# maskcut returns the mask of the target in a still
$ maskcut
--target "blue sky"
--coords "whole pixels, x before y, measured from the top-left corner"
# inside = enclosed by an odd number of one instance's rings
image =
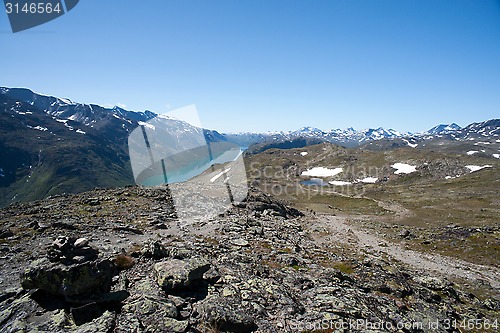
[[[12,34],[6,13],[0,13],[0,86],[27,87],[42,93],[69,98],[75,101],[105,105],[125,105],[127,109],[138,111],[148,109],[160,113],[190,104],[196,104],[203,126],[224,132],[291,130],[307,125],[325,129],[353,127],[360,129],[379,126],[414,132],[425,130],[439,123],[456,122],[461,125],[500,117],[500,1],[425,0],[309,1],[302,0],[180,1],[82,0],[72,11],[51,22],[24,32]]]

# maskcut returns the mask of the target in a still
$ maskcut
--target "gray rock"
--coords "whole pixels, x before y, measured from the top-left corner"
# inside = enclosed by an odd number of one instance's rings
[[[400,235],[398,236],[402,238],[406,238],[410,237],[411,234],[409,230],[405,229],[404,229],[400,231],[398,235]]]
[[[134,327],[134,323],[140,323],[144,330],[144,332],[153,332],[157,333],[168,332],[184,332],[188,329],[189,321],[180,321],[176,319],[178,312],[173,302],[168,300],[163,300],[151,299],[148,297],[143,297],[129,304],[124,305],[122,309],[123,319],[125,320],[120,320],[120,324],[116,332],[130,332],[130,328]]]
[[[75,328],[70,332],[75,333],[86,333],[107,332],[113,332],[113,328],[115,327],[116,323],[116,316],[114,312],[109,311],[105,311],[100,317],[95,319],[90,322]]]
[[[8,238],[14,236],[14,233],[9,229],[5,229],[7,230],[0,230],[0,239],[3,239]]]
[[[204,273],[210,269],[210,263],[206,260],[202,258],[191,258],[187,260],[171,259],[154,265],[154,270],[158,284],[166,291],[177,290],[189,287],[194,281],[202,279]]]
[[[417,276],[413,279],[417,282],[430,289],[435,290],[442,290],[446,288],[447,287],[447,283],[440,279],[436,277],[428,276]]]
[[[174,303],[168,300],[166,301],[161,300],[151,299],[147,297],[142,297],[141,299],[125,304],[122,308],[122,312],[127,313],[132,313],[141,316],[151,315],[172,318],[177,318],[177,309],[174,304]]]
[[[244,247],[249,246],[249,242],[244,239],[234,239],[230,240],[231,244],[238,246]]]
[[[213,328],[216,332],[226,332],[245,333],[257,330],[257,326],[253,318],[251,317],[242,310],[237,309],[225,306],[222,305],[225,304],[223,299],[212,299],[201,304],[197,309],[202,319],[208,326]]]
[[[71,308],[71,314],[76,325],[81,325],[85,323],[89,322],[100,317],[103,312],[100,307],[97,303],[89,303],[82,306]]]
[[[77,248],[81,248],[87,245],[88,245],[89,241],[87,238],[78,238],[74,243],[74,247]]]
[[[45,291],[50,294],[65,296],[65,297],[86,294],[101,293],[109,290],[114,275],[116,271],[114,263],[108,260],[98,260],[91,262],[69,266],[65,266],[61,264],[53,264],[44,258],[35,261],[22,273],[21,280],[21,284],[24,289],[40,289]]]
[[[69,237],[63,236],[59,236],[52,244],[53,247],[60,250],[71,247],[71,245]]]
[[[151,242],[144,245],[141,251],[141,254],[146,257],[155,259],[156,260],[164,258],[169,256],[169,253],[165,247],[160,242],[156,241],[155,242]]]
[[[485,299],[483,303],[486,308],[493,311],[500,311],[500,301],[496,299],[492,298]]]

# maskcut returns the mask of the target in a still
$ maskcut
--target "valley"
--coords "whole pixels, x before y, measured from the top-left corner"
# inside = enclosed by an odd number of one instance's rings
[[[462,332],[461,327],[445,325],[451,321],[480,323],[467,332],[493,332],[500,310],[500,199],[499,120],[495,119],[460,127],[456,124],[437,126],[424,133],[414,134],[380,129],[364,131],[340,130],[326,132],[308,127],[295,132],[239,134],[221,134],[147,112],[137,113],[117,108],[109,109],[36,94],[30,91],[2,88],[2,103],[0,197],[5,208],[0,210],[0,324],[4,332],[163,332],[337,332],[335,325],[356,321],[365,323],[357,330],[368,332],[370,324],[384,324],[384,331],[425,332],[434,323],[436,332]],[[197,158],[209,154],[204,140],[212,147],[214,169],[194,171],[189,181],[160,186],[163,178],[173,179],[163,166],[198,166]],[[140,158],[131,165],[129,133],[142,127],[137,143]],[[188,135],[179,147],[161,147],[162,138],[178,137]],[[226,158],[216,163],[228,150],[243,163],[229,165]],[[134,185],[134,166],[141,182],[155,180],[153,186]],[[226,200],[227,210],[219,211],[212,195]],[[148,165],[153,153],[162,158],[162,163]],[[237,147],[250,145],[242,155]]]

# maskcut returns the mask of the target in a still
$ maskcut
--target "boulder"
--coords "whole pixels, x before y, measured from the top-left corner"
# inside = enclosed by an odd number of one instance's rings
[[[68,297],[81,295],[102,293],[108,291],[111,285],[112,279],[116,272],[113,262],[106,260],[99,260],[68,266],[51,263],[47,258],[42,258],[31,263],[29,267],[21,274],[21,284],[24,289],[40,289],[50,294]]]
[[[153,299],[148,297],[141,297],[141,298],[133,302],[124,305],[122,309],[122,320],[116,332],[129,332],[130,327],[133,327],[135,322],[139,322],[141,326],[143,326],[145,332],[155,332],[159,333],[164,332],[185,332],[189,325],[188,321],[182,321],[175,319],[179,313],[173,302],[169,301]]]
[[[89,241],[87,238],[81,237],[83,238],[78,238],[74,243],[74,248],[81,248],[88,245]]]
[[[154,270],[157,282],[165,291],[169,291],[178,290],[189,287],[195,281],[202,279],[204,273],[210,269],[210,264],[206,259],[194,257],[186,260],[172,259],[158,263],[154,265]]]
[[[241,333],[254,332],[258,328],[253,318],[247,314],[242,310],[235,309],[234,307],[228,306],[224,306],[225,303],[223,299],[212,299],[212,300],[201,303],[197,309],[203,322],[214,329],[214,331],[221,332],[230,332]]]
[[[142,249],[141,248],[141,252],[143,256],[148,258],[152,258],[156,260],[162,259],[169,256],[169,252],[168,251],[165,247],[164,245],[157,241],[153,241],[155,242],[150,242],[144,245]]]

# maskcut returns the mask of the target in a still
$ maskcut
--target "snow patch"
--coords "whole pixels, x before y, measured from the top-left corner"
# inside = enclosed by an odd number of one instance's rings
[[[372,177],[367,177],[365,178],[360,180],[361,182],[366,183],[377,183],[375,182],[379,179],[378,178]]]
[[[480,166],[472,165],[466,165],[468,166],[464,166],[469,169],[471,173],[477,171],[478,171],[484,168],[490,168],[493,166],[489,165]]]
[[[342,168],[328,169],[329,168],[319,167],[315,167],[313,168],[308,170],[301,173],[302,176],[321,177],[331,177],[336,175],[342,172],[343,170]]]
[[[500,154],[492,154],[493,157],[499,159],[500,159]]]
[[[353,183],[349,182],[343,181],[329,181],[328,183],[332,185],[339,186],[349,185]]]
[[[33,129],[41,131],[48,131],[48,128],[42,127],[43,126],[38,126],[34,127],[27,125],[27,127]]]
[[[76,133],[82,134],[86,134],[87,133],[81,130],[82,129],[78,129],[77,128]]]
[[[408,174],[416,171],[416,166],[412,166],[408,164],[402,163],[396,163],[390,166],[393,167],[391,168],[398,169],[393,173],[396,174]]]
[[[405,141],[409,147],[415,148],[419,145],[417,144],[413,144],[408,141],[409,140],[403,139],[404,143]]]
[[[66,98],[58,98],[59,101],[65,104],[74,104],[72,101]]]
[[[468,156],[469,154],[469,156],[474,154],[477,153],[478,153],[478,151],[470,150],[472,151],[468,151],[467,154]]]
[[[309,153],[307,152],[301,152],[300,154],[301,156],[305,156]]]
[[[139,121],[138,124],[141,126],[146,126],[144,127],[148,128],[152,130],[155,130],[155,126],[146,122]]]

